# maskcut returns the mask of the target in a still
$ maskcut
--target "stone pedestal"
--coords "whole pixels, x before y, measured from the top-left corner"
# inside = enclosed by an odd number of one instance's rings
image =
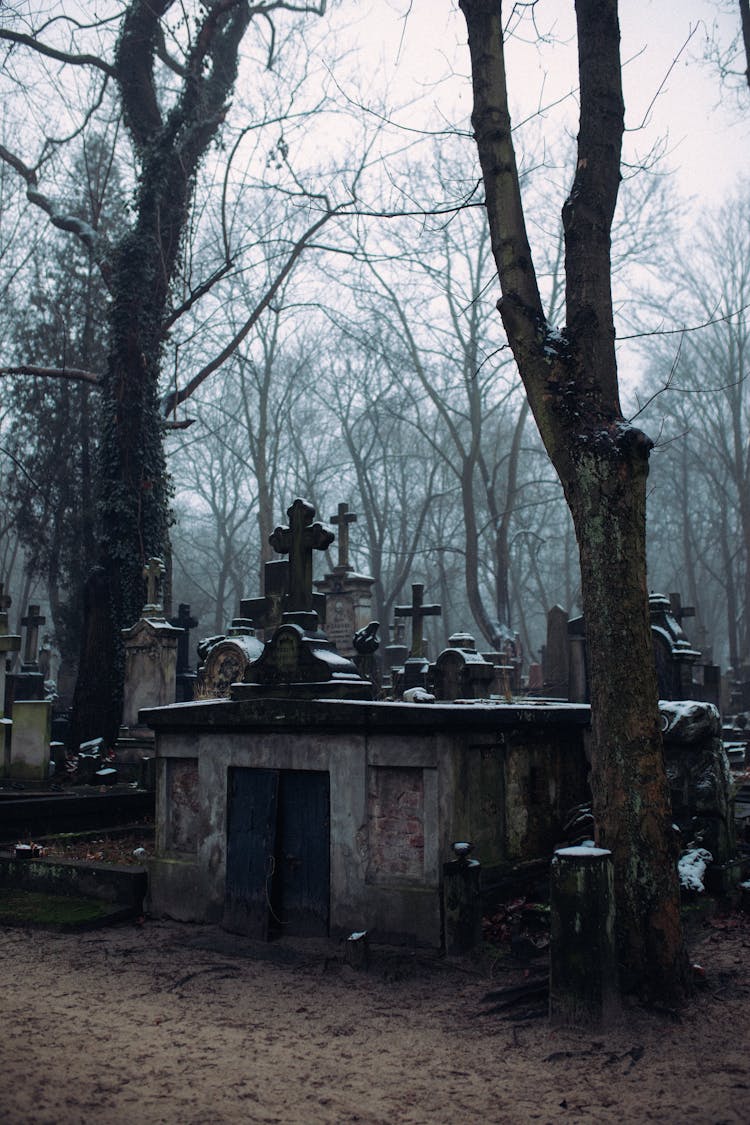
[[[606,1023],[617,1010],[617,967],[614,926],[615,920],[614,877],[610,851],[605,849],[585,847],[558,849],[552,861],[550,906],[551,916],[550,969],[550,1021],[559,1026],[595,1027]]]
[[[51,703],[47,701],[30,700],[24,701],[16,700],[14,704],[11,753],[10,758],[10,776],[14,778],[45,781],[49,776],[51,729]]]

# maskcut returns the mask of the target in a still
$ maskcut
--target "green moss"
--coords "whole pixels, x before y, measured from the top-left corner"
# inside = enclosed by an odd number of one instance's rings
[[[59,895],[20,890],[13,888],[2,888],[0,892],[0,924],[31,924],[65,926],[75,926],[99,920],[111,912],[111,908],[107,903],[84,897]]]

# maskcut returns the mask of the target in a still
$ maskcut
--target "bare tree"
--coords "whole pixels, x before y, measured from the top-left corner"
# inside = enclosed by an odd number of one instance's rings
[[[103,53],[78,48],[92,39],[93,31],[64,10],[58,20],[45,21],[42,12],[25,20],[22,29],[0,28],[10,54],[22,53],[73,73],[90,75],[95,92],[70,133],[75,136],[106,101],[113,86],[131,144],[138,175],[131,225],[115,246],[107,248],[88,224],[65,212],[42,187],[45,166],[61,142],[45,137],[36,160],[0,146],[0,157],[25,180],[28,201],[43,211],[54,225],[73,234],[91,249],[111,296],[108,363],[101,382],[103,426],[99,472],[100,566],[89,592],[88,611],[100,624],[86,629],[76,692],[73,738],[103,733],[112,741],[117,733],[121,709],[123,668],[120,628],[137,618],[144,600],[143,563],[147,557],[164,553],[167,543],[169,486],[162,444],[163,429],[159,383],[165,334],[170,322],[170,297],[184,243],[198,169],[223,122],[236,77],[240,44],[252,22],[267,30],[278,12],[321,13],[325,4],[264,0],[252,6],[244,0],[218,0],[186,7],[171,0],[132,0],[94,28]]]
[[[469,31],[474,100],[472,119],[485,188],[493,250],[502,292],[499,309],[540,433],[563,486],[575,526],[580,555],[583,601],[592,674],[592,785],[598,841],[613,852],[622,988],[674,1003],[685,995],[688,977],[681,932],[675,846],[661,744],[656,678],[649,624],[646,577],[645,506],[650,438],[624,419],[619,399],[611,289],[611,229],[618,194],[624,111],[620,71],[617,0],[576,0],[581,115],[575,173],[564,211],[567,326],[561,332],[548,323],[541,300],[528,239],[511,130],[500,0],[459,0]]]

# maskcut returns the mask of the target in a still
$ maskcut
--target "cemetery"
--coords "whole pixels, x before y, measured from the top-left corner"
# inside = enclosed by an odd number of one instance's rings
[[[688,1125],[741,1125],[748,1117],[750,1023],[750,413],[748,406],[750,191],[747,179],[750,3],[663,0],[645,21],[633,0],[342,4],[319,0],[104,0],[1,5],[0,330],[0,955],[3,961],[3,1121],[9,1125],[264,1122],[289,1125],[668,1121]]]
[[[340,938],[362,931],[381,944],[467,952],[481,942],[481,919],[512,893],[547,893],[550,859],[570,844],[593,843],[588,803],[589,719],[585,634],[580,620],[569,621],[561,607],[550,609],[541,669],[530,671],[525,692],[507,690],[520,676],[507,653],[478,653],[472,635],[457,632],[431,662],[425,655],[424,622],[440,616],[441,606],[424,604],[422,584],[413,584],[411,605],[395,606],[395,617],[411,626],[379,658],[377,624],[369,622],[371,578],[354,572],[349,563],[349,526],[357,517],[342,503],[335,518],[339,531],[338,560],[329,576],[313,581],[314,559],[332,545],[335,533],[315,520],[313,505],[297,498],[271,540],[281,559],[267,563],[265,595],[244,600],[225,635],[187,642],[198,624],[185,604],[171,621],[166,619],[160,593],[165,567],[155,558],[146,566],[147,598],[140,620],[123,631],[126,665],[123,722],[115,747],[107,753],[100,739],[77,748],[77,785],[52,792],[44,782],[72,756],[51,738],[52,700],[38,697],[42,678],[35,663],[40,610],[30,606],[22,671],[6,676],[4,777],[13,785],[36,785],[37,791],[3,789],[6,841],[127,823],[155,812],[155,837],[148,869],[147,909],[155,916],[219,926],[257,941],[305,936]],[[712,894],[735,896],[749,865],[743,788],[734,784],[722,737],[717,671],[703,667],[699,682],[692,671],[700,656],[682,631],[679,598],[651,597],[652,629],[660,679],[663,738],[675,821],[683,844],[709,856],[703,864],[705,886]],[[5,859],[4,879],[44,880],[44,860],[22,870],[15,859]],[[727,741],[738,776],[745,764],[744,741]],[[3,632],[6,652],[20,652],[22,639]]]

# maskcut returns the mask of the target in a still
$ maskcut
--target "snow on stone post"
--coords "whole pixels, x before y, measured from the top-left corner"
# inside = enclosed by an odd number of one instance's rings
[[[550,1020],[554,1025],[590,1027],[605,1024],[615,1011],[618,1003],[613,864],[609,850],[593,847],[574,847],[556,850],[551,869]]]

